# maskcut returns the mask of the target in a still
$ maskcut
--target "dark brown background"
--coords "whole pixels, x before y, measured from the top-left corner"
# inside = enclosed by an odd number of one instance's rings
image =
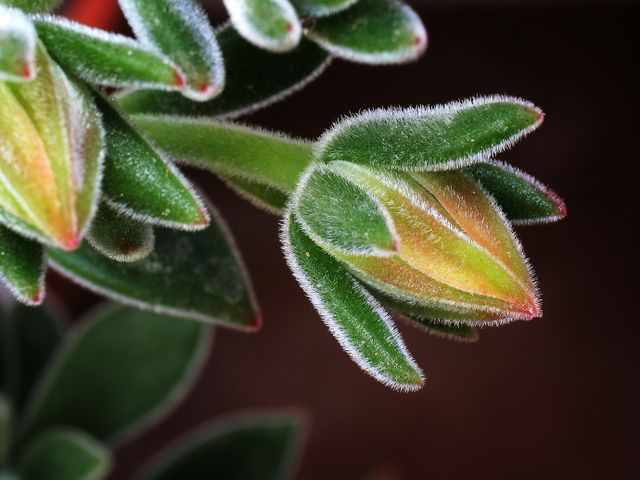
[[[545,318],[482,331],[480,343],[469,345],[451,343],[402,327],[406,342],[429,378],[423,391],[407,395],[390,391],[357,369],[327,331],[286,268],[277,239],[278,220],[244,203],[207,174],[193,171],[191,177],[211,195],[231,226],[250,269],[266,323],[260,334],[249,335],[219,330],[210,363],[192,394],[165,422],[119,450],[114,480],[129,477],[146,458],[178,434],[224,414],[250,408],[295,406],[307,412],[312,422],[298,478],[306,480],[363,478],[377,471],[380,479],[537,479],[541,478],[640,479],[638,427],[638,324],[636,283],[632,284],[631,265],[637,263],[632,226],[637,227],[636,139],[638,126],[637,79],[631,75],[637,64],[637,9],[614,7],[531,8],[418,8],[428,28],[431,42],[427,55],[416,65],[376,68],[336,62],[321,78],[300,93],[243,121],[313,139],[340,116],[366,107],[439,103],[478,94],[505,93],[522,96],[541,106],[547,114],[544,127],[503,157],[543,180],[563,195],[569,207],[569,217],[561,224],[517,229],[537,273],[544,298]],[[74,313],[81,313],[98,298],[58,280],[57,285],[75,298]]]

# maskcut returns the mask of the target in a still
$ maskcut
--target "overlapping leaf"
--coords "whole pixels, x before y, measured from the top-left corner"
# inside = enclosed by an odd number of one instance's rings
[[[35,241],[27,239],[0,225],[0,279],[18,300],[29,305],[37,305],[43,300],[45,291],[44,278],[46,266],[46,259],[43,246]]]
[[[33,79],[35,75],[35,53],[36,35],[34,27],[27,17],[21,11],[3,6],[0,2],[0,81],[28,81]]]
[[[63,0],[1,0],[0,3],[16,7],[26,12],[33,13],[39,13],[51,11],[57,8],[61,4]]]
[[[301,14],[313,17],[321,17],[334,14],[344,10],[355,4],[359,0],[292,0],[292,3]]]
[[[239,195],[247,200],[257,207],[276,215],[280,215],[284,209],[288,198],[286,193],[278,189],[262,183],[239,176],[234,175],[220,174],[218,171],[217,175],[232,189]]]

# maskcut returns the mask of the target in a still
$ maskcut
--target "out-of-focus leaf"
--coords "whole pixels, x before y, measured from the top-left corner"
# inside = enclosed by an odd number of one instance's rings
[[[287,193],[273,187],[238,176],[228,175],[222,175],[218,172],[218,176],[232,189],[239,195],[250,202],[255,206],[275,215],[280,215],[284,209],[287,201]]]
[[[519,170],[504,163],[492,161],[480,163],[470,166],[465,170],[471,175],[482,185],[485,190],[491,194],[507,217],[513,224],[531,224],[553,222],[564,218],[567,212],[566,205],[557,194],[534,178]]]
[[[209,228],[199,232],[182,232],[159,228],[155,230],[156,239],[154,251],[147,257],[134,263],[123,263],[108,259],[85,243],[75,252],[71,253],[50,249],[50,258],[53,266],[62,273],[85,287],[124,303],[130,304],[146,309],[182,317],[212,322],[243,330],[256,330],[260,325],[259,315],[244,268],[225,226],[216,213]]]
[[[345,161],[364,165],[403,170],[443,170],[463,167],[480,161],[507,148],[540,125],[543,118],[542,112],[530,103],[516,98],[495,96],[477,98],[460,102],[455,102],[440,106],[402,109],[381,109],[366,111],[338,123],[321,137],[317,145],[316,155],[322,161]]]
[[[232,27],[225,27],[218,34],[218,40],[224,57],[227,82],[224,91],[214,99],[206,102],[191,101],[177,93],[150,91],[132,91],[119,96],[119,103],[124,110],[131,113],[156,113],[213,117],[235,117],[248,113],[276,102],[295,92],[317,77],[328,66],[329,59],[328,54],[311,41],[303,39],[297,48],[287,53],[275,54],[255,46],[245,40]]]
[[[284,192],[293,191],[300,175],[312,158],[312,148],[309,142],[294,139],[278,134],[227,123],[203,119],[194,119],[165,116],[133,116],[132,121],[136,127],[158,147],[178,162],[207,169],[215,173],[240,177],[269,186]]]
[[[403,63],[417,59],[425,50],[427,43],[427,33],[419,17],[409,6],[399,0],[359,0],[354,6],[334,15],[317,19],[307,35],[333,55],[352,61],[373,64]]]
[[[317,243],[327,250],[337,250],[356,255],[388,255],[398,250],[399,239],[392,221],[386,209],[372,196],[364,190],[329,168],[322,166],[318,168],[313,167],[302,177],[292,201],[292,209],[303,230]]]
[[[26,451],[20,460],[19,471],[25,478],[31,480],[100,480],[106,476],[111,467],[111,454],[105,446],[83,432],[70,429],[54,429],[46,432],[38,437],[28,446]]]
[[[0,225],[0,279],[7,287],[14,297],[23,303],[30,305],[39,305],[43,299],[45,294],[44,276],[46,268],[46,258],[43,246],[35,241],[27,239]]]
[[[263,415],[255,415],[232,419],[210,425],[161,453],[153,464],[140,477],[145,480],[221,479],[228,480],[283,480],[290,477],[292,465],[299,451],[303,429],[303,421],[295,414]]]
[[[58,344],[61,340],[63,333],[61,324],[55,316],[46,306],[35,309],[20,305],[15,303],[3,317],[1,325],[3,330],[2,339],[4,343],[5,381],[5,390],[12,399],[15,405],[21,407],[25,402],[33,387]]]
[[[286,52],[296,47],[300,41],[302,32],[302,27],[294,9],[289,0],[222,0],[229,14],[232,25],[245,39],[259,47],[275,52]]]
[[[30,229],[18,229],[14,223],[7,223],[9,227],[70,251],[77,246],[92,217],[96,205],[101,177],[104,140],[100,117],[90,97],[80,85],[72,83],[50,58],[39,42],[36,49],[36,66],[38,74],[33,81],[22,83],[0,83],[0,131],[0,208],[29,225]],[[39,233],[32,235],[32,229]]]
[[[67,425],[87,432],[101,441],[112,442],[156,421],[179,401],[194,381],[209,350],[211,329],[204,323],[179,320],[175,318],[126,307],[109,307],[93,315],[69,334],[59,348],[33,393],[22,423],[22,438],[30,438],[37,432],[54,425]]]
[[[186,180],[175,167],[164,160],[125,120],[105,99],[96,97],[99,107],[102,111],[106,132],[107,150],[103,186],[104,200],[132,217],[145,222],[168,227],[189,230],[199,230],[206,227],[209,222],[207,210]]]
[[[48,52],[65,70],[90,83],[115,87],[150,88],[168,90],[178,90],[183,88],[186,80],[179,68],[164,56],[127,37],[92,28],[54,16],[39,16],[34,21],[38,35],[47,48]]]
[[[133,262],[146,257],[152,252],[155,240],[153,229],[151,225],[137,221],[118,211],[104,202],[95,217],[86,240],[98,251],[112,260],[123,262]]]
[[[36,33],[34,27],[25,14],[18,10],[6,7],[0,3],[0,81],[16,81],[20,82],[32,80],[35,75],[35,53]]]
[[[223,90],[225,82],[225,74],[222,55],[213,30],[203,10],[194,0],[119,0],[120,5],[136,36],[142,42],[157,49],[177,64],[186,76],[187,84],[183,94],[194,100],[203,101],[211,99]]]
[[[292,3],[301,14],[313,17],[321,17],[335,14],[348,8],[355,4],[359,0],[292,0]]]
[[[6,465],[8,459],[8,455],[11,447],[13,424],[13,414],[11,405],[7,399],[0,393],[0,471],[2,471]]]
[[[422,373],[409,353],[389,316],[375,299],[335,260],[318,247],[311,239],[307,237],[291,215],[287,214],[283,222],[283,248],[289,265],[299,283],[340,345],[365,372],[384,384],[398,390],[411,391],[419,389],[423,383]]]
[[[31,13],[38,13],[51,11],[58,7],[64,0],[1,0],[0,3],[16,7],[26,12]]]

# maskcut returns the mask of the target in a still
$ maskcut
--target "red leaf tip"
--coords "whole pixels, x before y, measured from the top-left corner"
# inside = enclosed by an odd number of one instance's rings
[[[81,240],[81,239],[78,235],[74,234],[74,235],[68,237],[64,239],[63,240],[61,245],[63,249],[67,251],[71,251],[76,249],[80,246]]]
[[[257,310],[254,315],[247,318],[246,329],[252,332],[259,331],[263,325],[263,321],[261,313]]]
[[[44,299],[45,295],[45,294],[44,290],[39,290],[39,291],[35,293],[31,299],[33,304],[36,305],[40,305]]]
[[[173,76],[174,74],[174,85],[180,89],[184,88],[186,84],[186,79],[183,73],[177,70],[175,70]]]

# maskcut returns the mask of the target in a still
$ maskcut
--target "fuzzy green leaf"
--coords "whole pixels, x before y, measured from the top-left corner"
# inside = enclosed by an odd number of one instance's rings
[[[33,79],[35,75],[35,55],[36,33],[32,24],[23,12],[15,9],[6,7],[0,4],[0,81],[28,81]]]
[[[407,350],[400,336],[388,315],[374,298],[344,269],[342,265],[327,254],[308,237],[289,213],[284,218],[282,236],[284,252],[288,263],[296,278],[329,329],[346,352],[364,371],[387,386],[404,391],[411,391],[419,389],[423,382],[422,373]]]
[[[8,311],[0,322],[2,330],[2,340],[4,344],[4,364],[5,390],[17,406],[23,405],[52,354],[62,338],[63,330],[59,321],[52,312],[45,307],[34,309],[16,303]]]
[[[177,169],[162,158],[155,151],[104,98],[97,98],[97,103],[102,111],[106,134],[107,148],[103,186],[104,197],[107,202],[134,218],[150,223],[168,227],[189,230],[198,230],[207,226],[209,221],[206,209],[191,187]]]
[[[218,175],[227,185],[239,195],[249,201],[255,206],[275,215],[280,215],[284,209],[288,198],[286,193],[276,188],[238,176],[228,175],[223,175],[218,172]]]
[[[146,474],[140,476],[145,480],[221,479],[228,480],[276,480],[289,478],[292,465],[300,448],[303,425],[301,419],[294,415],[262,415],[229,420],[211,425],[162,453]]]
[[[122,262],[133,262],[147,257],[153,250],[155,239],[153,229],[149,224],[140,222],[120,212],[107,204],[103,203],[95,217],[90,231],[87,236],[87,241],[98,251],[110,259]]]
[[[372,64],[380,64],[401,63],[416,60],[424,51],[427,44],[427,33],[419,17],[408,5],[397,0],[359,0],[354,6],[340,13],[318,19],[309,31],[308,36],[332,54],[350,61]]]
[[[301,88],[320,74],[328,64],[329,56],[313,42],[303,39],[298,47],[290,52],[281,54],[274,54],[257,47],[246,41],[232,27],[227,27],[218,32],[218,39],[224,57],[227,81],[224,91],[218,97],[206,102],[191,101],[176,93],[152,91],[134,91],[119,96],[119,103],[124,110],[131,113],[158,113],[213,117],[235,117],[258,109],[280,100]]]
[[[203,168],[217,173],[245,178],[285,192],[293,191],[301,173],[311,160],[312,155],[311,146],[308,142],[289,138],[282,135],[232,124],[204,119],[194,119],[164,116],[133,116],[132,121],[137,128],[152,141],[154,145],[164,151],[176,161]]]
[[[0,0],[0,3],[19,8],[20,9],[26,12],[33,13],[37,13],[48,12],[53,10],[57,8],[64,0]]]
[[[404,317],[409,322],[417,326],[426,332],[435,336],[450,340],[468,343],[476,342],[479,338],[478,328],[464,323],[455,323],[435,320],[413,315]]]
[[[42,245],[32,240],[27,239],[0,225],[0,280],[19,301],[29,305],[39,305],[43,299],[45,294],[44,276],[46,268],[46,256]]]
[[[11,447],[13,424],[13,414],[11,405],[7,399],[0,393],[0,479],[2,478],[1,473],[6,465]]]
[[[63,274],[90,289],[121,302],[152,310],[182,317],[217,323],[244,330],[256,330],[259,326],[259,316],[244,268],[224,225],[215,214],[212,224],[201,232],[188,233],[158,228],[155,232],[156,238],[155,249],[148,257],[133,263],[123,263],[108,259],[85,243],[76,251],[71,253],[50,249],[51,264]]]
[[[111,454],[107,448],[83,432],[70,429],[55,429],[40,435],[27,449],[20,461],[20,473],[29,480],[99,480],[106,476],[111,467]]]
[[[31,437],[37,432],[54,425],[69,425],[83,430],[102,441],[114,441],[156,421],[161,414],[176,405],[194,381],[209,349],[211,328],[199,322],[181,321],[175,318],[126,307],[108,307],[90,317],[67,336],[50,363],[33,394],[24,416],[22,438]]]
[[[41,16],[33,20],[39,36],[45,45],[49,53],[65,70],[90,83],[115,87],[128,87],[173,90],[184,88],[185,76],[176,65],[162,55],[127,37],[92,28],[54,16]]]
[[[302,27],[294,9],[289,0],[222,0],[229,14],[232,25],[245,39],[259,47],[275,52],[286,52],[296,47],[300,41],[302,32]]]
[[[443,170],[463,167],[480,161],[507,148],[540,125],[543,118],[542,112],[530,103],[516,98],[498,97],[483,97],[439,106],[402,109],[380,109],[364,112],[340,122],[322,136],[317,145],[316,155],[322,162],[345,161],[364,165],[403,170]]]
[[[344,10],[354,5],[359,0],[292,0],[292,3],[301,14],[313,17],[321,17],[335,14]]]
[[[386,209],[367,192],[329,168],[321,166],[311,168],[303,175],[292,201],[292,209],[303,230],[316,242],[328,250],[335,250],[358,255],[388,255],[398,250],[399,240],[392,221]]]
[[[493,196],[509,220],[516,224],[531,224],[553,222],[566,217],[566,206],[561,198],[553,191],[532,177],[521,171],[504,163],[492,161],[480,163],[470,166],[465,170],[481,184],[483,188]]]
[[[139,40],[161,52],[177,64],[185,75],[187,83],[183,95],[197,101],[209,100],[222,92],[225,82],[225,74],[222,55],[213,30],[203,10],[194,0],[118,0],[121,8]]]

